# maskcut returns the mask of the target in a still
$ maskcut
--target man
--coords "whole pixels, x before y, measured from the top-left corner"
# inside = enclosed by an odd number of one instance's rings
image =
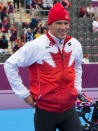
[[[32,30],[31,28],[27,28],[27,31],[25,35],[25,40],[26,42],[34,39],[33,35]]]
[[[93,32],[98,32],[98,17],[97,15],[95,19],[92,23],[92,28]]]
[[[14,6],[15,9],[16,7],[16,3],[17,5],[17,9],[19,9],[19,0],[13,0]]]
[[[43,8],[47,10],[51,8],[52,6],[53,8],[53,0],[42,0],[42,2]]]
[[[92,0],[92,5],[94,9],[95,15],[95,16],[98,15],[98,0]]]
[[[71,7],[71,3],[67,0],[61,0],[58,2],[62,3],[62,4],[67,11],[69,11],[67,10]]]
[[[77,114],[75,110],[74,105],[77,99],[79,93],[81,93],[81,77],[82,71],[81,67],[82,57],[82,51],[80,43],[74,38],[67,36],[67,33],[69,28],[69,24],[70,22],[68,13],[61,3],[56,3],[50,10],[48,16],[48,26],[49,30],[46,34],[41,36],[36,39],[29,42],[28,42],[14,54],[8,59],[4,65],[5,70],[9,81],[12,87],[16,94],[17,95],[25,100],[25,102],[35,108],[34,120],[35,126],[35,131],[55,131],[57,127],[60,131],[82,131],[80,122]],[[21,67],[20,66],[24,67],[28,66],[29,67],[30,79],[30,91],[23,85],[21,79],[18,74],[18,67]]]
[[[8,6],[8,15],[10,23],[11,24],[15,23],[14,22],[14,13],[15,11],[12,3],[10,2],[12,1],[9,1],[7,2]]]

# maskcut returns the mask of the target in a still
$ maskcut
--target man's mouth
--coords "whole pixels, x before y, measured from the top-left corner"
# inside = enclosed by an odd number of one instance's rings
[[[62,34],[67,33],[68,30],[67,29],[65,30],[59,30],[58,32]]]

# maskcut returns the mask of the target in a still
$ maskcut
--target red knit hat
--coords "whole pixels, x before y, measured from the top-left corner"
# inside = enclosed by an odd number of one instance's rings
[[[67,11],[63,6],[61,3],[56,3],[50,10],[48,14],[48,24],[47,22],[48,25],[54,22],[54,21],[61,20],[65,20],[70,21],[69,15]]]

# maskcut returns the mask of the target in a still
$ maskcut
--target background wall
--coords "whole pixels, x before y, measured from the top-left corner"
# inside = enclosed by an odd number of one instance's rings
[[[24,100],[21,99],[17,97],[11,89],[4,71],[3,64],[1,64],[0,67],[0,109],[13,109],[26,108],[30,108],[30,106],[25,103]],[[82,84],[83,90],[88,97],[92,97],[94,101],[97,100],[98,100],[98,64],[85,64],[81,65],[83,66]],[[20,68],[19,71],[19,73],[22,78],[24,85],[29,88],[29,78],[28,69],[26,68]]]

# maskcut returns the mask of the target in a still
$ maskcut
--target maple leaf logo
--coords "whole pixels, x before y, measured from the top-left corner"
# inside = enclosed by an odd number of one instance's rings
[[[63,52],[63,56],[60,52],[55,53],[51,52],[49,54],[48,59],[44,60],[46,59],[43,60],[43,65],[46,65],[53,68],[53,67],[56,68],[54,67],[59,68],[60,68],[62,64],[65,64],[63,65],[67,67],[70,66],[75,62],[70,60],[71,59],[72,51],[71,51],[67,53],[65,52]],[[70,63],[71,63],[71,64],[70,65]]]

